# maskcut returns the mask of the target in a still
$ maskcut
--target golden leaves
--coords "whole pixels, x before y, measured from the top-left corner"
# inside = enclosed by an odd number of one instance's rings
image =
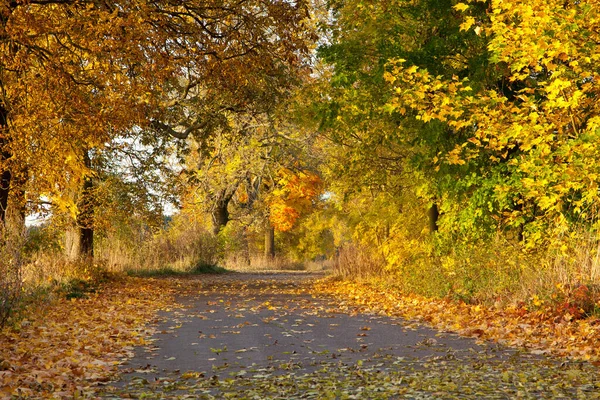
[[[477,21],[479,33],[484,30],[489,37],[490,61],[497,66],[495,71],[505,75],[506,88],[491,88],[466,82],[453,77],[432,76],[428,71],[396,62],[390,62],[386,78],[393,96],[384,109],[405,115],[410,108],[417,119],[423,122],[438,121],[444,123],[450,131],[464,133],[465,142],[457,144],[444,158],[448,164],[461,165],[486,153],[485,158],[495,163],[508,162],[511,172],[522,177],[521,181],[511,182],[513,189],[532,201],[541,204],[548,222],[567,210],[566,203],[569,191],[579,191],[586,206],[580,204],[569,209],[582,217],[581,210],[600,202],[600,197],[594,185],[590,186],[586,176],[597,176],[600,153],[588,146],[597,136],[596,116],[600,111],[599,103],[595,101],[600,93],[596,84],[598,75],[590,64],[600,56],[596,42],[600,41],[600,35],[592,25],[600,19],[600,12],[584,4],[575,4],[565,7],[544,1],[522,2],[509,0],[492,3],[492,13],[487,14],[488,20],[479,14],[476,21],[472,15],[465,15],[460,30],[470,29]],[[453,6],[457,11],[467,13],[471,11],[467,1]],[[565,153],[569,155],[569,167],[563,161]]]
[[[463,23],[461,23],[460,28],[461,31],[466,31],[470,29],[475,23],[475,21],[474,17],[471,16],[467,16],[469,17],[466,17]]]
[[[479,305],[472,305],[440,299],[432,299],[410,294],[402,294],[386,289],[384,282],[358,283],[346,281],[323,280],[316,283],[315,290],[319,293],[330,294],[373,311],[402,317],[408,320],[416,320],[432,326],[437,329],[457,332],[461,335],[496,341],[518,347],[524,346],[537,352],[550,353],[587,360],[600,360],[600,349],[590,344],[600,341],[600,330],[597,319],[575,320],[569,314],[557,319],[553,314],[540,311],[529,311],[523,306],[509,306],[503,309],[496,309]],[[531,300],[533,307],[543,307],[544,303],[540,298],[534,296]]]
[[[457,3],[457,4],[453,6],[453,8],[459,11],[463,12],[469,8],[469,5],[468,5],[464,3]]]
[[[124,282],[113,282],[99,294],[93,294],[87,299],[60,300],[41,310],[37,310],[14,328],[6,328],[0,335],[0,376],[0,392],[7,397],[11,395],[23,395],[29,397],[60,398],[81,396],[90,391],[94,384],[108,380],[121,360],[128,357],[132,345],[143,345],[151,330],[147,325],[157,311],[172,301],[172,290],[168,285],[157,282],[146,282],[136,279],[129,279]]]
[[[305,23],[309,11],[304,7],[291,7],[285,2],[266,3],[252,0],[241,5],[234,2],[210,1],[188,1],[184,5],[167,1],[147,2],[142,1],[103,3],[86,2],[85,7],[73,1],[51,2],[13,2],[1,26],[5,36],[0,44],[0,69],[2,73],[2,103],[9,112],[10,130],[6,131],[11,147],[1,149],[11,153],[11,162],[25,164],[34,180],[30,186],[39,193],[64,192],[74,177],[81,176],[80,160],[68,161],[63,158],[74,150],[100,148],[115,137],[143,134],[151,119],[162,117],[182,75],[187,75],[219,95],[206,95],[213,102],[224,93],[245,105],[259,97],[257,89],[269,94],[290,82],[289,76],[304,71],[300,58],[308,52],[307,43],[313,39],[314,31]],[[186,101],[192,92],[185,90]]]

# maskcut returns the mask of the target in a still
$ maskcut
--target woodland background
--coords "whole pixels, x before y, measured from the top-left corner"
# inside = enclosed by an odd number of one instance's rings
[[[33,300],[58,288],[76,297],[82,288],[112,273],[155,274],[237,268],[330,268],[341,277],[377,281],[400,292],[528,311],[542,309],[568,320],[597,315],[600,310],[598,217],[600,166],[599,66],[600,8],[598,1],[544,1],[356,0],[304,1],[216,0],[166,1],[4,0],[0,2],[0,217],[2,232],[0,251],[0,324]],[[31,216],[43,217],[35,224],[24,223]]]

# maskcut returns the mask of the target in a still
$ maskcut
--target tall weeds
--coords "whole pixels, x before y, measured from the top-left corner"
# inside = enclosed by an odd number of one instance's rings
[[[141,241],[133,243],[119,238],[106,238],[99,243],[98,248],[99,257],[104,260],[109,269],[113,271],[148,271],[166,269],[177,271],[187,271],[203,265],[215,266],[223,259],[222,247],[217,238],[199,224],[191,223],[189,224],[181,224],[149,235]]]
[[[373,251],[363,245],[347,244],[339,248],[333,264],[333,270],[334,274],[345,278],[350,277],[361,278],[365,278],[382,275],[385,267],[385,259],[377,251]]]
[[[515,239],[508,239],[501,233],[483,240],[461,240],[441,233],[416,240],[405,236],[391,236],[383,246],[347,244],[340,250],[334,266],[335,274],[347,278],[374,278],[405,293],[413,293],[431,297],[445,297],[469,303],[481,303],[503,307],[508,305],[530,309],[541,309],[571,318],[580,318],[592,314],[600,314],[600,235],[587,229],[575,229],[567,234],[563,233],[560,237],[548,237],[545,245],[532,249]]]

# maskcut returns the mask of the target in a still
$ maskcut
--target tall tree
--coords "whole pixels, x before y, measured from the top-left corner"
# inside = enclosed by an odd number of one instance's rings
[[[216,93],[228,93],[234,96],[241,83],[253,76],[267,77],[275,66],[294,65],[307,49],[308,34],[301,34],[308,15],[305,3],[246,1],[228,3],[197,1],[174,3],[169,1],[147,2],[119,2],[31,0],[23,2],[5,1],[0,4],[0,68],[2,140],[2,186],[0,190],[1,215],[4,219],[5,203],[15,171],[28,170],[30,195],[64,193],[75,177],[88,174],[80,149],[97,149],[117,136],[140,129],[152,133],[151,126],[176,137],[182,137],[182,132],[170,124],[175,109],[200,82],[208,95],[202,98],[208,105]],[[198,128],[203,122],[194,121],[193,126]]]
[[[471,80],[473,86],[484,87],[495,84],[498,75],[489,66],[487,60],[487,40],[460,27],[463,22],[461,12],[453,7],[454,1],[386,1],[382,2],[345,0],[329,2],[334,16],[328,29],[329,41],[320,48],[320,55],[325,65],[322,81],[311,96],[319,100],[317,105],[327,152],[332,155],[326,167],[333,191],[342,197],[363,194],[367,197],[376,197],[379,192],[401,197],[405,191],[415,193],[421,204],[423,226],[434,232],[438,226],[437,218],[441,211],[447,220],[450,205],[469,197],[469,189],[456,183],[456,176],[469,176],[481,167],[476,164],[445,166],[441,170],[434,160],[467,138],[440,123],[427,123],[409,108],[395,107],[392,102],[396,94],[387,79],[393,60],[403,60],[415,68],[425,69],[435,76],[441,76],[451,80],[453,76]],[[473,16],[485,16],[485,4],[473,4]],[[488,227],[494,219],[486,215],[478,217],[480,226]]]
[[[407,61],[398,61],[388,77],[396,93],[390,105],[393,110],[414,110],[420,120],[444,124],[458,139],[452,149],[440,155],[440,166],[481,165],[478,176],[466,177],[472,196],[470,203],[494,215],[501,224],[518,229],[521,237],[524,229],[528,244],[534,246],[554,238],[577,225],[595,226],[599,200],[597,186],[599,152],[595,144],[598,140],[598,90],[599,70],[595,60],[599,59],[597,26],[600,14],[594,2],[507,2],[491,2],[486,16],[477,12],[479,5],[473,2],[457,3],[454,8],[463,12],[461,29],[471,35],[485,37],[489,44],[488,61],[497,78],[496,85],[478,85],[459,76],[451,77],[438,76]],[[473,215],[476,210],[473,206],[469,211]]]

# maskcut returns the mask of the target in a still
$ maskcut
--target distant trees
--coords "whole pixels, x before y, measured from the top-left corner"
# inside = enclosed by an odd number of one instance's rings
[[[265,254],[272,256],[274,252],[274,229],[281,231],[289,230],[299,216],[308,206],[301,201],[309,202],[320,194],[322,189],[319,178],[311,170],[316,171],[313,158],[308,155],[311,150],[311,138],[303,128],[285,121],[279,111],[274,111],[273,116],[265,112],[257,115],[241,114],[230,114],[227,120],[208,138],[190,139],[186,159],[184,208],[211,215],[213,232],[217,234],[227,226],[231,220],[236,220],[244,237],[248,229],[265,233]],[[307,188],[312,184],[312,189]]]

